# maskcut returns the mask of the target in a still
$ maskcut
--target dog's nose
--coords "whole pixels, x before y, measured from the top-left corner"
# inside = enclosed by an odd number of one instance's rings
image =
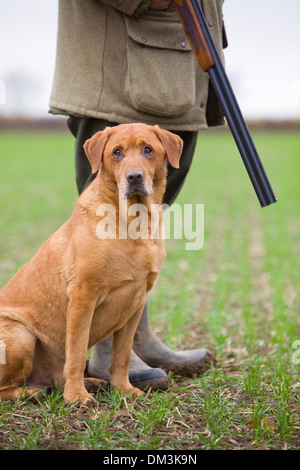
[[[128,170],[126,174],[126,177],[129,184],[137,184],[142,182],[144,177],[144,175],[143,171],[137,168],[133,168],[133,169]]]

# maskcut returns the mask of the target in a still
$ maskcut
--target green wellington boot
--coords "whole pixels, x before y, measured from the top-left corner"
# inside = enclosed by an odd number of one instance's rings
[[[133,386],[143,390],[151,387],[152,390],[166,390],[170,385],[167,375],[164,371],[158,368],[154,368],[150,367],[146,364],[132,351],[129,367],[129,378],[130,382]],[[109,369],[112,353],[112,335],[109,338],[99,343],[92,347],[91,356],[88,362],[87,369],[88,375],[94,377],[110,381],[111,376]]]
[[[214,355],[205,349],[197,349],[181,351],[173,351],[166,346],[155,336],[150,327],[148,313],[148,306],[146,302],[145,307],[136,332],[134,339],[133,349],[137,356],[141,359],[148,365],[152,367],[159,367],[168,372],[172,372],[176,374],[188,377],[194,376],[207,370],[211,365],[216,363]]]
[[[165,372],[173,372],[179,375],[190,377],[198,374],[207,370],[211,364],[215,362],[214,356],[208,351],[204,349],[198,349],[182,351],[174,351],[165,346],[153,333],[149,323],[148,312],[148,308],[146,304],[135,335],[129,368],[129,379],[132,385],[144,390],[150,387],[154,390],[160,389],[165,390],[169,387],[170,383]],[[107,339],[93,346],[91,355],[88,365],[87,371],[89,375],[109,381],[110,377],[109,367],[112,353],[112,336]]]

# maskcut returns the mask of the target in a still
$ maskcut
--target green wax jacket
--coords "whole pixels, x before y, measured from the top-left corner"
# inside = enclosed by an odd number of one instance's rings
[[[52,92],[50,99],[50,112],[105,119],[115,123],[142,122],[149,124],[157,124],[166,129],[194,131],[212,126],[223,125],[224,119],[219,104],[210,86],[208,74],[202,71],[192,51],[173,5],[163,11],[155,11],[148,8],[152,0],[60,0],[56,60]],[[224,45],[224,27],[222,17],[222,8],[223,0],[202,0],[202,6],[218,51],[223,59],[222,49]]]

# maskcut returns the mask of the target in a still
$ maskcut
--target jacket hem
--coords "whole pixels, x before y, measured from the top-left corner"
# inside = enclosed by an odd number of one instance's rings
[[[176,122],[164,121],[160,119],[155,120],[155,116],[151,119],[147,120],[144,116],[139,119],[135,119],[122,115],[117,115],[113,113],[101,112],[93,110],[85,109],[78,107],[71,107],[66,105],[54,103],[52,101],[48,113],[56,115],[63,115],[87,118],[102,119],[119,124],[123,124],[135,122],[143,122],[144,124],[153,125],[157,124],[162,128],[173,131],[194,131],[205,130],[214,127],[224,126],[224,120],[219,122],[209,123],[204,122],[200,123],[190,122],[180,123]]]

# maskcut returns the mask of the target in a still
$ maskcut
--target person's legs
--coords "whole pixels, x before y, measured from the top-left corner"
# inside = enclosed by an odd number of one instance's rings
[[[182,154],[180,160],[180,168],[178,169],[174,168],[168,164],[167,186],[163,200],[163,203],[170,206],[174,201],[178,195],[183,185],[191,165],[193,158],[197,142],[197,138],[198,134],[197,132],[179,131],[180,132],[175,132],[184,142]]]
[[[150,326],[148,314],[148,307],[147,302],[136,332],[130,363],[129,374],[130,381],[133,386],[143,389],[147,387],[165,389],[168,385],[168,380],[164,371],[156,367],[161,367],[167,371],[173,371],[185,375],[190,375],[205,370],[208,362],[211,358],[206,350],[200,349],[185,351],[173,351],[166,347],[153,333]],[[68,121],[69,128],[76,139],[75,150],[75,161],[76,181],[79,195],[93,179],[89,162],[84,152],[83,145],[85,141],[98,131],[118,124],[91,118],[79,118],[71,117]],[[163,203],[170,205],[174,202],[184,182],[192,162],[197,140],[197,132],[176,132],[185,141],[180,162],[180,169],[175,169],[169,166],[168,171],[167,186]],[[88,374],[108,380],[110,376],[108,369],[110,363],[112,343],[111,337],[93,347],[88,366]]]

